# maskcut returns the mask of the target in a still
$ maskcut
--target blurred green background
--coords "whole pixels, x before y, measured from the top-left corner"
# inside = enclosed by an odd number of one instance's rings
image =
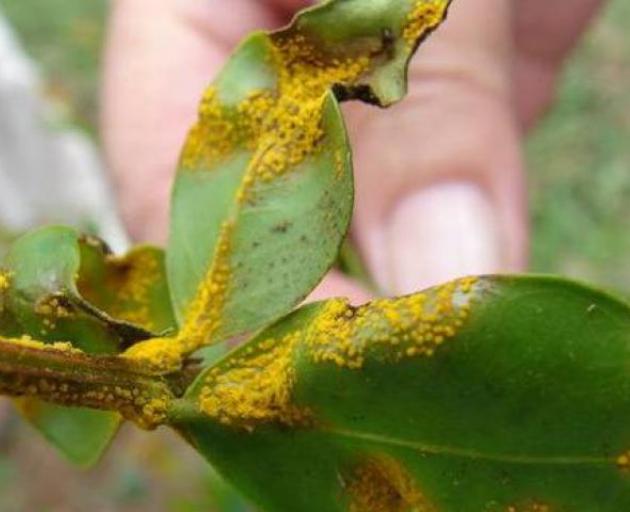
[[[558,102],[527,143],[533,229],[532,271],[558,273],[588,280],[630,297],[630,92],[630,3],[625,0],[613,0],[571,61],[559,91]],[[58,459],[42,441],[13,418],[0,433],[0,508],[3,512],[50,511],[214,511],[236,512],[244,509],[242,503],[223,489],[204,463],[193,452],[167,434],[139,435],[129,426],[99,468],[80,474]],[[0,5],[17,30],[30,53],[41,66],[49,99],[66,114],[67,119],[94,135],[96,131],[97,92],[99,81],[99,63],[107,5],[107,0],[0,0]]]

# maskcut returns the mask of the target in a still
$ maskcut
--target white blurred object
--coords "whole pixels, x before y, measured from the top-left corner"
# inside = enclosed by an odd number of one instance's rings
[[[0,225],[11,230],[20,231],[43,224],[60,223],[82,227],[95,226],[100,236],[116,251],[124,250],[128,245],[128,238],[117,213],[110,186],[105,178],[104,168],[95,147],[87,136],[76,130],[65,128],[55,128],[47,117],[46,103],[41,94],[41,81],[34,63],[29,60],[0,10]]]

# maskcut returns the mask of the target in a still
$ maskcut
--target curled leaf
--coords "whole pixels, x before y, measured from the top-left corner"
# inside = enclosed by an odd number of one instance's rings
[[[240,46],[202,100],[198,121],[190,132],[182,154],[172,201],[171,234],[167,257],[173,301],[181,327],[179,340],[187,352],[260,327],[288,312],[311,291],[334,262],[350,221],[353,198],[353,187],[349,147],[337,100],[357,98],[387,106],[405,95],[407,63],[418,45],[444,18],[449,0],[332,0],[302,12],[287,29],[268,34],[255,34]]]
[[[115,354],[132,344],[153,336],[152,331],[172,330],[174,321],[165,277],[162,252],[152,248],[138,248],[125,257],[112,256],[101,241],[81,235],[72,228],[51,227],[37,230],[16,241],[5,258],[0,275],[0,335],[28,340],[33,339],[48,343],[65,342],[90,354]],[[29,421],[63,453],[79,465],[92,464],[106,448],[117,430],[120,420],[116,413],[67,408],[52,404],[45,404],[34,398],[23,398],[18,406]],[[78,436],[61,435],[60,426],[82,434]]]
[[[148,328],[167,329],[174,327],[161,255],[157,249],[141,248],[122,258],[111,255],[105,245],[98,240],[81,235],[72,228],[51,227],[37,230],[22,237],[13,245],[2,264],[2,274],[5,284],[1,300],[0,334],[11,336],[29,335],[44,341],[67,341],[89,353],[117,353],[127,346],[154,335]]]

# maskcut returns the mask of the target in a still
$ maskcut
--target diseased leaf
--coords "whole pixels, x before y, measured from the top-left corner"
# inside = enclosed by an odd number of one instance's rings
[[[149,338],[151,334],[140,326],[116,319],[98,309],[81,295],[78,284],[82,282],[87,287],[87,278],[99,279],[91,264],[96,259],[105,260],[107,256],[104,246],[95,239],[83,237],[72,228],[51,227],[37,230],[23,236],[12,246],[3,263],[3,274],[7,285],[4,291],[0,334],[17,337],[28,335],[45,342],[66,341],[89,353],[117,353],[126,345],[142,339]],[[83,268],[84,262],[88,262],[88,269]]]
[[[95,251],[90,251],[83,255],[77,287],[81,296],[91,304],[114,319],[136,325],[147,331],[159,334],[176,330],[176,322],[173,313],[165,271],[164,252],[160,249],[149,246],[138,246],[122,257]]]
[[[165,277],[162,252],[149,247],[139,248],[124,257],[113,257],[99,240],[82,236],[72,228],[52,227],[37,230],[24,236],[15,243],[5,258],[0,275],[0,335],[19,338],[26,336],[46,343],[67,342],[89,354],[116,354],[133,343],[153,336],[150,331],[173,330],[173,316]],[[33,398],[20,399],[20,408],[31,423],[62,452],[75,463],[85,466],[95,462],[110,442],[120,423],[119,415],[108,412],[82,410],[41,403]],[[61,435],[61,427],[81,435]]]
[[[201,376],[189,391],[175,422],[183,435],[227,477],[267,512],[401,512],[405,511],[476,512],[617,512],[630,509],[630,306],[601,292],[559,279],[531,277],[486,277],[462,280],[419,294],[355,308],[340,299],[307,306],[270,328]]]
[[[292,310],[316,285],[335,260],[350,219],[353,196],[350,150],[336,99],[358,98],[387,106],[404,95],[407,63],[420,40],[436,27],[445,16],[449,0],[334,0],[302,12],[287,29],[270,34],[256,33],[241,45],[202,101],[197,124],[191,129],[182,154],[172,201],[171,236],[167,253],[167,266],[175,310],[182,328],[179,338],[187,351],[255,329]]]

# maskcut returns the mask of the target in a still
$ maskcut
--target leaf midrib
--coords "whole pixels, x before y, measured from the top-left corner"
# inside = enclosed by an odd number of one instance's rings
[[[513,464],[530,465],[565,466],[573,466],[616,465],[616,458],[585,456],[547,456],[485,453],[480,451],[457,447],[437,445],[402,439],[376,434],[336,428],[323,428],[319,430],[326,434],[393,447],[408,449],[426,454],[439,455],[460,458]]]

